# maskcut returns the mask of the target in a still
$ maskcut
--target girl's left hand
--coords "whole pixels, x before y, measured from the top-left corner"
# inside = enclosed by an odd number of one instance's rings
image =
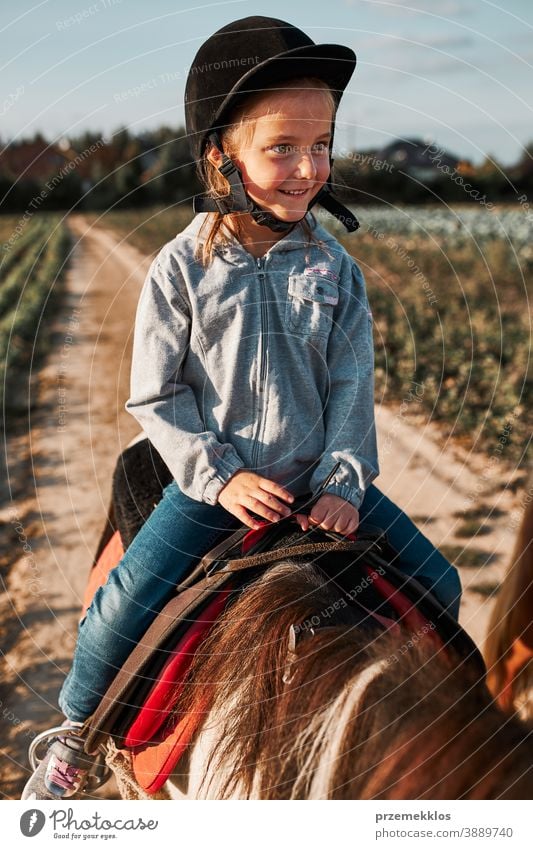
[[[296,514],[295,518],[303,531],[307,531],[311,525],[315,525],[324,530],[331,530],[343,535],[354,533],[359,524],[359,514],[357,509],[349,502],[337,495],[325,493],[318,500],[311,510],[311,514]]]

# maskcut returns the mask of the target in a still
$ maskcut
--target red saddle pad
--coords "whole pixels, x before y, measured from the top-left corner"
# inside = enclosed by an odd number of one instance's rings
[[[172,772],[184,753],[197,729],[201,724],[208,711],[207,700],[196,713],[189,713],[181,717],[177,717],[169,727],[162,729],[160,741],[146,744],[133,751],[132,758],[133,772],[138,783],[147,793],[152,794],[161,788]]]
[[[196,621],[192,624],[173,650],[125,736],[125,746],[132,748],[150,741],[166,722],[182,690],[185,676],[190,667],[196,652],[214,623],[224,608],[230,593],[229,589],[218,593],[205,609]]]

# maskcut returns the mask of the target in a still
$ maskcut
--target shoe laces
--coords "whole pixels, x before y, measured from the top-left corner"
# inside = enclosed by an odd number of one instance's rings
[[[90,770],[91,765],[89,762],[86,767],[73,765],[62,759],[52,751],[46,772],[45,783],[52,783],[66,790],[78,790]],[[79,752],[83,751],[84,744],[82,738],[68,735],[70,736],[58,736],[57,739],[63,744],[72,749]]]
[[[46,781],[61,787],[66,790],[77,790],[80,786],[88,771],[89,770],[83,768],[74,766],[66,762],[52,754],[46,773]]]

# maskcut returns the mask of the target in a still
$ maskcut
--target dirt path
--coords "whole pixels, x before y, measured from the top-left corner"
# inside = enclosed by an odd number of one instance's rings
[[[505,573],[516,534],[516,517],[513,524],[510,518],[518,505],[518,498],[505,485],[508,481],[490,457],[472,456],[445,441],[435,426],[421,421],[419,426],[405,421],[400,403],[396,409],[381,407],[376,413],[380,451],[381,474],[377,484],[412,517],[435,545],[457,548],[462,553],[478,553],[480,565],[460,569],[463,592],[459,621],[481,648],[484,641],[494,599],[479,591],[487,586],[500,583]],[[487,518],[479,532],[467,538],[460,535],[467,511],[481,506]]]
[[[15,562],[10,569],[7,594],[2,597],[1,619],[6,653],[3,675],[1,736],[4,749],[0,770],[0,787],[4,798],[16,798],[27,774],[26,751],[32,729],[38,733],[61,719],[56,703],[57,692],[70,665],[86,578],[107,513],[111,475],[118,452],[139,431],[134,419],[123,410],[129,387],[131,335],[137,299],[149,262],[130,246],[118,246],[116,237],[100,229],[87,230],[83,217],[70,217],[70,224],[77,243],[68,273],[66,302],[53,327],[55,343],[46,368],[39,374],[37,405],[25,430],[9,441],[6,475],[15,499],[0,515]]]
[[[7,590],[1,597],[0,624],[5,654],[0,710],[3,754],[0,766],[0,787],[3,798],[17,798],[27,774],[26,751],[31,734],[45,729],[60,719],[55,700],[71,661],[84,586],[107,511],[111,475],[117,455],[137,431],[136,423],[123,409],[129,393],[130,349],[135,307],[149,261],[108,231],[89,229],[81,216],[72,216],[69,223],[78,241],[68,275],[66,303],[55,321],[53,351],[35,389],[39,396],[30,422],[9,440],[6,463],[9,497],[0,513],[0,540],[9,548],[5,564],[10,566]],[[406,423],[400,407],[378,410],[382,465],[381,488],[415,517],[426,519],[425,533],[437,544],[459,542],[452,537],[458,520],[452,514],[465,507],[477,484],[476,467],[460,460],[449,450],[441,452],[439,435],[431,428],[420,429]],[[499,559],[483,569],[483,580],[500,578],[513,534],[504,515],[478,546],[498,553]],[[464,625],[477,641],[482,639],[491,602],[467,590],[461,616]],[[466,586],[480,581],[478,570],[462,570]],[[109,784],[100,794],[113,797],[114,789]],[[507,514],[512,501],[499,504]],[[482,461],[478,461],[477,472],[483,471]]]

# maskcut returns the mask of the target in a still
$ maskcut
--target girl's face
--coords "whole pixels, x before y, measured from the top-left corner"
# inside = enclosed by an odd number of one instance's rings
[[[331,107],[324,93],[319,90],[306,89],[272,93],[268,98],[268,107],[275,114],[265,114],[265,98],[246,116],[250,118],[256,118],[252,141],[235,155],[231,157],[241,171],[246,190],[250,197],[277,217],[286,221],[297,221],[303,217],[312,198],[320,191],[330,174],[329,147],[332,120]]]

